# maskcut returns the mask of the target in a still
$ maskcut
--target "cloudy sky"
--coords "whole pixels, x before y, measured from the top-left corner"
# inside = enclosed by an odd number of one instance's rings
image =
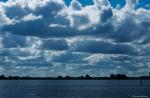
[[[78,76],[83,74],[89,74],[93,76],[107,76],[112,73],[114,74],[119,73],[126,74],[132,76],[143,75],[147,75],[150,70],[150,0],[105,0],[65,0],[67,1],[59,0],[8,0],[1,1],[0,2],[0,74],[10,75],[31,76],[54,76],[63,75]]]

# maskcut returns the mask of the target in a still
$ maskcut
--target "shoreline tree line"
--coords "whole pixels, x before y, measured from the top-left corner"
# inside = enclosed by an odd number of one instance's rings
[[[108,77],[91,77],[91,76],[87,74],[88,75],[82,75],[78,77],[64,76],[50,77],[33,77],[25,76],[27,77],[17,76],[10,76],[0,75],[0,80],[116,80],[114,79],[118,80],[122,80],[135,79],[150,79],[150,74],[149,72],[149,76],[145,76],[133,77],[128,77],[127,75],[123,74],[112,74]]]

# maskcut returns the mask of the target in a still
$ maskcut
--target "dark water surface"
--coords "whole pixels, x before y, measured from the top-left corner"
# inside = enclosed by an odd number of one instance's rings
[[[121,81],[113,80],[1,80],[0,83],[0,98],[150,98],[150,81],[148,80],[144,80],[143,82],[143,86],[140,86],[140,81],[136,80],[119,80]]]

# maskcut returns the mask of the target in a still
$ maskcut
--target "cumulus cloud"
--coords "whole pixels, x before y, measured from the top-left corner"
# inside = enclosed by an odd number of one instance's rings
[[[25,21],[32,21],[37,20],[42,18],[42,16],[41,15],[37,16],[33,15],[34,14],[30,14],[28,15],[23,17],[22,20]]]
[[[71,4],[68,7],[63,0],[9,0],[5,2],[0,2],[0,61],[0,68],[4,73],[9,74],[9,72],[4,72],[10,69],[12,70],[11,74],[15,73],[25,75],[23,72],[34,70],[34,72],[29,74],[33,74],[36,76],[37,71],[41,72],[43,76],[50,74],[54,75],[63,74],[67,75],[68,74],[72,75],[79,71],[83,74],[88,73],[95,75],[114,73],[120,72],[124,73],[128,73],[131,75],[130,71],[141,74],[140,68],[143,70],[150,67],[149,66],[150,42],[149,38],[150,36],[150,19],[149,17],[150,13],[149,9],[142,8],[137,6],[140,2],[137,0],[126,0],[125,6],[113,8],[108,0],[93,0],[94,4],[92,5],[83,6],[80,2],[76,0],[72,0]],[[44,74],[44,68],[46,71]]]
[[[71,2],[70,8],[73,10],[81,10],[82,9],[82,5],[78,2],[80,1],[74,0]]]

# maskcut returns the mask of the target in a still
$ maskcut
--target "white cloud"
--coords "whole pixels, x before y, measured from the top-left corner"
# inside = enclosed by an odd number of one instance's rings
[[[49,27],[54,28],[60,27],[65,28],[66,28],[66,25],[56,24],[50,24]]]
[[[33,21],[44,18],[41,16],[43,15],[36,16],[31,13],[32,14],[27,15],[22,18],[23,21]]]
[[[0,16],[0,27],[4,25],[9,25],[14,24],[14,21],[16,20],[11,19],[13,20],[10,19],[4,14],[0,12],[1,13]]]
[[[110,5],[108,1],[109,0],[94,0],[94,3],[97,8],[101,8],[101,6],[109,6]]]
[[[140,0],[126,0],[126,4],[127,2],[126,7],[129,7],[127,8],[131,10],[135,8],[136,4],[138,4],[138,1]]]
[[[18,72],[18,74],[25,70],[36,71],[30,74],[35,74],[39,71],[44,69],[40,68],[38,69],[39,66],[42,67],[46,65],[56,66],[56,68],[47,67],[53,72],[61,74],[68,74],[64,71],[66,71],[70,74],[77,71],[81,71],[81,73],[88,72],[95,72],[99,69],[103,70],[102,74],[107,73],[106,71],[118,72],[120,71],[127,72],[130,70],[138,70],[138,66],[146,68],[149,63],[149,59],[150,39],[149,41],[150,33],[150,10],[142,8],[134,8],[138,2],[137,0],[126,0],[127,4],[121,8],[112,8],[108,0],[94,0],[94,4],[92,5],[83,6],[79,1],[75,0],[72,1],[70,7],[66,6],[63,0],[10,0],[6,2],[0,2],[0,57],[0,65],[3,66],[5,65],[20,66],[22,65],[26,67],[14,67],[14,71]],[[27,67],[29,66],[35,66],[37,63],[37,67]]]
[[[74,0],[72,0],[71,4],[70,5],[70,9],[75,10],[81,10],[82,9],[82,5],[78,2],[80,1]]]

